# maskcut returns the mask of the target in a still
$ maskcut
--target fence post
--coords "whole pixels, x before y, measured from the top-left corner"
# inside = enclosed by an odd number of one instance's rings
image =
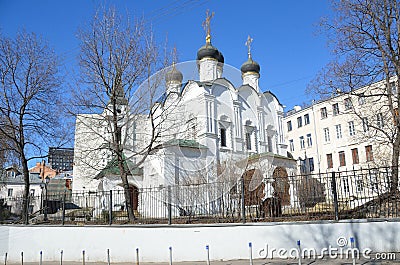
[[[65,223],[65,209],[66,195],[65,190],[63,194],[62,209],[62,225],[66,224]]]
[[[172,223],[172,205],[171,201],[172,201],[171,195],[172,197],[171,191],[171,187],[170,184],[167,188],[168,204],[168,225],[171,225]]]
[[[241,180],[241,206],[242,222],[245,223],[246,223],[245,208],[245,187],[244,178],[242,175]]]
[[[112,190],[110,190],[109,193],[109,225],[112,225],[113,214],[112,209],[113,211],[112,203],[113,205],[113,201]]]
[[[335,220],[339,220],[338,200],[337,192],[337,189],[335,173],[336,172],[332,172],[331,184],[332,188],[333,198],[334,202]]]

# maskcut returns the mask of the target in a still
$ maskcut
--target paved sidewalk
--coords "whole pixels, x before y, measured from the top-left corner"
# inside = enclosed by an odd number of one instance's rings
[[[320,264],[329,265],[352,265],[353,263],[352,259],[348,259],[344,258],[343,259],[337,258],[339,259],[318,259],[312,260],[306,259],[302,260],[301,265],[316,265]],[[257,259],[253,261],[252,265],[298,265],[300,261],[292,259]],[[400,253],[397,253],[396,260],[390,260],[360,259],[355,261],[355,264],[359,265],[363,264],[368,265],[380,265],[389,264],[400,265]],[[233,260],[231,261],[210,261],[210,265],[251,265],[249,260]],[[191,262],[174,262],[171,264],[182,265],[207,265],[207,261],[195,261]],[[140,262],[140,265],[169,265],[169,263],[161,262]],[[72,262],[64,261],[62,265],[83,265],[82,262]],[[108,265],[107,263],[103,262],[86,262],[85,265]],[[111,265],[138,265],[135,263],[115,263],[111,262]],[[42,265],[60,265],[60,262],[43,262]],[[24,265],[39,265],[39,262],[24,262]],[[21,265],[21,263],[13,263],[7,262],[7,265]]]

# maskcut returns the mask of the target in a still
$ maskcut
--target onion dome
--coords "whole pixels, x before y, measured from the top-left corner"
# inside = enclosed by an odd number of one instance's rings
[[[224,57],[221,52],[219,52],[219,56],[216,58],[220,64],[221,63],[224,64]]]
[[[176,68],[174,63],[172,69],[172,70],[166,73],[165,79],[167,83],[175,81],[176,82],[182,83],[183,78],[183,74],[178,70]]]
[[[249,56],[248,60],[242,64],[241,69],[241,71],[243,74],[249,72],[254,72],[258,74],[259,74],[260,70],[260,65],[256,62],[252,60],[251,56]]]
[[[212,58],[217,60],[218,62],[223,63],[224,63],[224,58],[222,54],[218,49],[211,45],[211,43],[206,43],[205,45],[200,48],[197,52],[197,60],[200,60],[204,58]]]

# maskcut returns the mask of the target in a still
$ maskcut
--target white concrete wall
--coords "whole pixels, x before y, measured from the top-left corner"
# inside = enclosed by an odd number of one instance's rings
[[[389,252],[400,251],[400,222],[344,221],[342,222],[305,223],[264,223],[240,225],[166,226],[155,226],[71,227],[41,226],[0,226],[0,257],[4,258],[7,251],[9,262],[20,262],[20,252],[24,251],[24,262],[39,262],[39,252],[43,250],[43,261],[55,261],[59,260],[61,249],[64,253],[64,261],[82,261],[82,250],[86,250],[86,262],[107,261],[106,252],[110,248],[111,262],[133,262],[135,258],[135,249],[140,248],[140,261],[163,262],[169,261],[169,247],[173,247],[173,261],[204,261],[206,257],[205,245],[209,245],[211,260],[247,259],[249,254],[248,245],[249,241],[253,243],[253,258],[260,258],[259,253],[268,244],[268,248],[281,248],[290,249],[296,247],[296,241],[300,239],[303,248],[315,248],[319,250],[325,247],[337,247],[337,238],[342,237],[355,237],[357,245],[360,250],[367,247],[376,252],[385,251]]]

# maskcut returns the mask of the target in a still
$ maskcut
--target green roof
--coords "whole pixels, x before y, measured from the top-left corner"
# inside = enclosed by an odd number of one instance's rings
[[[201,144],[194,140],[178,139],[173,139],[168,141],[163,144],[163,147],[175,146],[191,148],[202,149],[207,149],[207,147],[206,146]]]
[[[263,152],[265,153],[254,154],[249,156],[249,161],[257,159],[264,157],[272,157],[284,159],[289,160],[295,161],[295,159],[284,156],[277,154],[276,154],[269,152]]]
[[[117,156],[114,156],[112,160],[108,162],[106,166],[96,175],[95,179],[98,179],[109,176],[121,176],[120,169],[119,169]],[[125,171],[128,172],[128,175],[142,175],[144,171],[140,168],[134,167],[134,163],[128,159],[126,158],[124,154],[122,154],[123,164]]]

